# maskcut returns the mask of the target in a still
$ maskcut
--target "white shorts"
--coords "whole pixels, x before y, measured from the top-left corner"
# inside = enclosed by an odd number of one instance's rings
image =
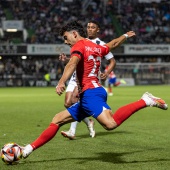
[[[66,87],[66,92],[73,92],[76,86],[77,86],[76,82],[75,84],[68,84],[67,89]]]
[[[76,73],[74,72],[71,78],[70,79],[70,80],[66,89],[66,92],[73,92],[76,86],[77,86],[76,79]]]

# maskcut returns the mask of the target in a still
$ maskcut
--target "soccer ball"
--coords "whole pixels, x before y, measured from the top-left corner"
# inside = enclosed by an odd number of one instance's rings
[[[8,143],[4,145],[1,150],[0,155],[2,159],[3,162],[9,165],[17,164],[18,162],[22,157],[22,150],[20,146],[18,144],[14,143]]]

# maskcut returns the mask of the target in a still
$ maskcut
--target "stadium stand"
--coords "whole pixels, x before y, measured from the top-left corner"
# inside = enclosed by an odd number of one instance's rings
[[[170,43],[170,6],[170,2],[164,1],[161,3],[152,2],[150,3],[140,3],[136,0],[126,1],[128,0],[116,1],[108,1],[108,3],[103,3],[106,1],[95,0],[87,1],[86,7],[82,0],[60,1],[62,0],[40,0],[42,1],[37,0],[33,1],[29,0],[23,0],[15,1],[11,0],[6,3],[2,3],[0,8],[1,14],[0,12],[1,19],[24,20],[24,25],[29,34],[27,41],[27,43],[39,43],[43,44],[50,43],[62,43],[61,37],[58,36],[57,30],[66,22],[72,20],[78,20],[82,21],[85,25],[89,19],[94,19],[100,22],[102,26],[102,33],[101,37],[107,42],[110,38],[110,37],[119,35],[128,30],[134,30],[140,38],[138,39],[132,39],[127,43],[137,43],[141,44],[156,43]]]
[[[101,23],[101,31],[100,38],[106,42],[117,36],[121,35],[129,30],[133,30],[137,33],[137,38],[129,39],[126,43],[126,45],[136,44],[140,46],[135,48],[136,52],[143,47],[142,45],[147,45],[143,48],[146,48],[148,44],[157,44],[154,47],[150,46],[150,49],[144,50],[140,53],[130,54],[129,55],[125,54],[125,48],[121,48],[114,52],[115,57],[117,61],[117,67],[116,71],[117,77],[125,77],[139,79],[158,77],[160,83],[170,84],[170,56],[168,52],[170,43],[170,2],[163,0],[149,1],[149,3],[145,0],[123,0],[119,1],[111,0],[36,0],[20,0],[16,1],[12,0],[1,0],[0,9],[0,16],[1,20],[0,27],[2,27],[2,22],[10,20],[22,20],[28,35],[26,39],[19,37],[2,36],[0,31],[1,38],[0,41],[0,86],[29,86],[38,84],[40,86],[46,85],[44,78],[44,74],[50,74],[52,82],[51,85],[56,85],[57,81],[61,76],[64,65],[58,61],[58,53],[55,55],[41,55],[43,54],[35,55],[25,54],[28,58],[25,60],[21,59],[21,55],[18,55],[15,51],[15,45],[25,45],[25,47],[18,47],[24,51],[28,44],[43,45],[60,44],[64,43],[62,39],[58,34],[59,28],[67,22],[71,20],[80,20],[85,27],[88,20],[94,19]],[[149,50],[150,54],[142,53]],[[136,80],[136,84],[140,84],[140,82]],[[156,54],[157,50],[161,53]],[[154,48],[156,52],[152,53]],[[124,64],[127,64],[126,70]],[[148,75],[148,69],[151,74]],[[104,62],[103,67],[107,64]],[[154,69],[155,75],[152,73]]]

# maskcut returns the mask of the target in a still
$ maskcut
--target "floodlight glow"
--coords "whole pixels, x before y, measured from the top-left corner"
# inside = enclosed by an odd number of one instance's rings
[[[5,31],[10,32],[17,32],[17,29],[8,29]]]
[[[27,59],[27,56],[23,56],[20,58],[24,59]]]

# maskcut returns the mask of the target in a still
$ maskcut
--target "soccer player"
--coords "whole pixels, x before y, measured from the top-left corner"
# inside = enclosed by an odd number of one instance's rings
[[[78,102],[79,98],[78,85],[77,87],[76,76],[76,72],[74,72],[69,81],[68,85],[66,89],[65,100],[64,106],[67,108],[68,108],[74,104],[74,103]],[[79,122],[76,121],[72,122],[69,130],[70,131],[61,131],[61,134],[65,137],[69,138],[71,140],[75,138],[76,128],[78,123]],[[92,137],[92,139],[95,135],[94,125],[94,121],[93,120],[88,118],[89,117],[87,117],[82,120],[85,124],[86,124],[88,129],[90,133],[90,137]],[[59,57],[60,60],[64,61],[68,61],[71,59],[69,58],[63,53],[62,53]]]
[[[70,80],[66,89],[65,102],[65,107],[67,108],[78,101],[77,95],[74,94],[77,93],[77,86],[75,72],[74,72]],[[100,26],[98,22],[94,20],[92,20],[88,22],[87,27],[87,35],[90,40],[95,43],[98,44],[104,45],[105,43],[98,38],[98,34],[100,31]],[[105,70],[105,72],[100,74],[100,77],[102,81],[105,81],[110,72],[113,70],[116,64],[116,62],[112,53],[110,52],[104,57],[109,61],[109,65],[107,66],[107,70]],[[70,140],[75,139],[75,135],[78,122],[79,121],[74,121],[76,122],[72,122],[69,130],[67,131],[61,131],[61,134],[65,137],[69,138]],[[86,118],[82,120],[87,126],[88,130],[89,128],[90,135],[92,138],[95,137],[94,122],[93,120],[86,117]],[[60,56],[60,60],[65,61],[69,61],[70,58],[67,58],[65,54],[61,54]]]
[[[63,74],[56,87],[56,93],[60,96],[65,90],[65,83],[71,76],[76,69],[78,84],[81,90],[79,102],[76,103],[70,107],[65,110],[60,112],[55,115],[50,124],[41,134],[36,140],[22,148],[23,159],[24,158],[28,157],[31,153],[51,140],[56,134],[61,126],[68,123],[75,121],[80,121],[87,117],[91,116],[97,120],[106,130],[113,130],[119,126],[132,115],[139,110],[147,107],[148,106],[152,106],[160,108],[166,110],[168,107],[164,100],[160,98],[154,96],[148,92],[144,93],[142,97],[138,100],[134,102],[121,107],[113,113],[110,107],[106,102],[107,98],[107,94],[105,90],[101,85],[98,78],[98,74],[100,69],[101,61],[102,57],[106,55],[110,50],[115,48],[123,43],[127,38],[135,37],[135,32],[130,31],[123,35],[117,38],[102,46],[94,43],[89,40],[84,38],[85,34],[83,26],[79,22],[73,21],[75,22],[70,22],[63,26],[60,31],[60,35],[63,36],[65,44],[68,44],[71,48],[70,52],[71,54],[71,58],[68,63],[65,67]]]
[[[115,73],[113,72],[115,71],[111,71],[109,75],[108,76],[108,86],[107,91],[109,96],[112,96],[113,94],[112,89],[112,85],[115,87],[119,86],[121,84],[126,84],[126,81],[122,79],[119,81],[117,81],[117,78]],[[106,66],[105,71],[106,73],[108,69],[108,66]]]

